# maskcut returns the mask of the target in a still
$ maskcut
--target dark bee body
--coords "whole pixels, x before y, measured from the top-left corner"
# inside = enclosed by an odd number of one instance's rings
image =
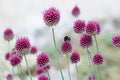
[[[69,36],[65,36],[64,39],[64,41],[71,41],[71,38]]]

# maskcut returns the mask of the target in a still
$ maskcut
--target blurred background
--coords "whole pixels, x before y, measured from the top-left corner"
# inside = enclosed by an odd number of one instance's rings
[[[65,35],[69,35],[71,37],[74,48],[73,51],[77,51],[80,53],[81,57],[81,61],[78,65],[79,77],[80,75],[81,80],[87,80],[87,77],[89,73],[89,69],[88,66],[85,52],[79,45],[79,41],[80,35],[74,33],[73,28],[73,24],[76,19],[76,18],[72,16],[71,12],[72,8],[77,4],[81,11],[79,18],[87,21],[90,20],[95,20],[100,22],[102,30],[100,35],[97,36],[98,41],[101,53],[104,57],[104,63],[102,66],[102,75],[104,80],[120,80],[120,53],[120,49],[118,48],[114,48],[111,44],[112,36],[115,34],[120,33],[120,0],[32,0],[0,0],[0,80],[6,80],[5,77],[10,71],[11,73],[11,67],[8,61],[6,61],[4,56],[8,49],[8,44],[3,38],[3,31],[7,28],[11,28],[14,30],[15,36],[14,40],[10,43],[11,48],[13,48],[15,44],[17,38],[21,36],[25,36],[29,37],[31,44],[37,46],[39,52],[35,55],[28,55],[27,57],[30,63],[29,63],[33,77],[33,80],[36,80],[37,78],[34,71],[36,67],[36,56],[42,51],[46,51],[49,55],[51,59],[50,65],[51,63],[50,75],[52,79],[53,80],[60,80],[60,75],[58,69],[58,68],[55,57],[55,51],[52,39],[51,30],[50,28],[46,26],[43,22],[43,11],[51,6],[59,9],[61,14],[61,19],[59,23],[55,28],[55,34],[57,42],[58,48],[60,48],[60,46],[63,41],[63,39]],[[67,66],[66,59],[60,52],[61,63],[65,80],[68,80]],[[73,64],[70,64],[70,67],[72,78],[74,80],[76,79],[76,72]],[[21,72],[19,71],[15,68],[16,79],[14,80],[22,80],[18,77],[20,77]],[[22,63],[23,70],[26,71],[26,66],[24,60]],[[29,79],[26,80],[30,80],[28,76],[27,75],[25,77]]]

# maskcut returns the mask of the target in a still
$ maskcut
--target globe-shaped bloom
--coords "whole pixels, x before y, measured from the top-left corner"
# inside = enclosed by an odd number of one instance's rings
[[[9,80],[13,80],[13,76],[10,72],[8,75],[7,73],[6,79]]]
[[[18,38],[15,45],[15,50],[18,50],[16,51],[22,55],[25,55],[29,53],[30,51],[31,45],[28,38],[26,37],[20,37],[22,38]]]
[[[85,25],[85,21],[81,20],[76,20],[74,23],[74,24],[73,28],[75,33],[82,33],[84,30]]]
[[[7,41],[11,41],[14,37],[14,33],[12,29],[8,28],[4,31],[4,39]]]
[[[50,60],[49,59],[49,55],[48,57],[47,53],[43,52],[37,56],[37,58],[36,62],[39,67],[42,67],[48,64]]]
[[[118,35],[114,35],[112,39],[112,45],[115,47],[120,47],[120,34],[116,34]]]
[[[32,46],[30,52],[32,54],[36,54],[37,52],[37,48],[34,46]]]
[[[91,47],[93,43],[92,38],[90,35],[86,34],[82,34],[80,38],[80,46],[84,48],[87,48]]]
[[[103,56],[101,54],[97,53],[93,56],[92,61],[95,65],[101,65],[103,62]]]
[[[95,35],[99,32],[97,32],[97,27],[95,21],[89,21],[85,27],[85,32],[90,35]]]
[[[72,15],[76,17],[79,16],[80,12],[80,10],[78,6],[76,5],[72,10]]]
[[[80,61],[80,57],[79,53],[75,51],[75,53],[74,51],[70,57],[71,62],[74,63],[78,63]]]
[[[45,71],[43,68],[39,67],[37,67],[36,70],[35,70],[37,75],[40,75],[44,73]]]
[[[42,68],[46,71],[48,71],[50,68],[51,67],[50,64],[47,65]]]
[[[38,79],[39,80],[49,80],[48,76],[44,74],[43,74],[39,76]]]
[[[43,19],[46,25],[51,26],[53,26],[59,23],[60,19],[60,14],[59,10],[55,9],[57,8],[52,7],[44,11],[43,15]]]
[[[72,51],[72,47],[71,42],[65,41],[64,41],[61,46],[61,50],[63,54],[71,53]]]
[[[18,55],[20,54],[12,54],[11,58],[10,59],[10,64],[14,67],[21,63],[21,59],[22,60],[20,56]]]

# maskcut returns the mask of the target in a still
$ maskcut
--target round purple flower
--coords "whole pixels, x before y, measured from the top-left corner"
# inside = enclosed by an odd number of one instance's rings
[[[101,28],[99,23],[95,21],[92,22],[96,25],[97,33],[95,34],[99,34],[101,32]]]
[[[45,72],[45,70],[43,68],[39,67],[37,67],[36,70],[36,74],[39,75]]]
[[[58,24],[58,23],[60,20],[60,13],[56,8],[52,7],[46,10],[45,11],[43,14],[43,19],[46,25],[51,26]]]
[[[97,53],[93,56],[92,61],[95,65],[101,65],[103,62],[103,56],[101,54]]]
[[[86,34],[82,34],[80,38],[80,46],[84,48],[87,48],[91,46],[93,41],[92,42],[92,37],[90,35]]]
[[[29,53],[30,51],[31,45],[28,38],[26,37],[20,37],[22,38],[18,38],[15,45],[15,48],[18,52],[19,53],[22,55],[25,55]]]
[[[42,68],[46,71],[50,69],[50,64],[49,64],[45,66]]]
[[[66,43],[66,41],[62,43],[61,48],[62,53],[65,54],[72,52],[72,47],[71,43],[67,41]]]
[[[21,57],[17,54],[12,54],[11,58],[10,59],[10,64],[14,67],[21,63]]]
[[[13,76],[10,72],[8,75],[7,73],[6,79],[9,80],[13,80]]]
[[[74,29],[74,32],[77,33],[82,33],[84,30],[85,25],[85,21],[81,20],[76,20],[74,23],[74,27],[73,25]]]
[[[71,56],[70,57],[71,62],[74,63],[78,63],[80,60],[80,56],[78,52],[73,52]]]
[[[88,75],[88,76],[87,80],[96,80],[95,74],[91,74],[93,75]]]
[[[37,48],[34,46],[32,46],[30,52],[32,54],[36,54],[37,52]]]
[[[37,61],[36,62],[39,67],[42,67],[48,64],[50,60],[49,59],[49,55],[48,57],[47,53],[43,52],[37,56]]]
[[[72,15],[76,17],[79,16],[80,12],[80,10],[78,6],[76,5],[72,10]]]
[[[114,35],[112,39],[112,45],[115,47],[120,47],[120,34],[116,34],[118,35]]]
[[[11,41],[13,39],[14,35],[13,31],[11,30],[13,29],[7,28],[4,32],[4,39],[7,41]]]
[[[10,52],[7,52],[5,55],[5,59],[8,60],[10,59]]]
[[[49,80],[48,76],[44,74],[43,74],[39,76],[38,79],[39,80]]]
[[[95,22],[96,21],[89,21],[85,27],[85,32],[90,35],[96,35],[97,33],[97,28]]]

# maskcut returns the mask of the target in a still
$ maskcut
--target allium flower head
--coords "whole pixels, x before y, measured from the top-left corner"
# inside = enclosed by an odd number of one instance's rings
[[[82,34],[80,38],[80,46],[84,48],[87,48],[91,46],[93,41],[92,42],[92,37],[90,35],[86,34]]]
[[[11,30],[13,29],[7,28],[4,32],[4,39],[7,41],[11,41],[13,39],[14,35],[13,31]]]
[[[10,59],[10,52],[7,52],[5,55],[5,59],[8,60]]]
[[[79,16],[80,12],[80,10],[78,6],[76,5],[72,10],[72,15],[76,17]]]
[[[120,47],[120,34],[116,34],[118,35],[114,35],[112,39],[112,45],[115,47]]]
[[[60,13],[56,8],[52,7],[46,10],[45,11],[43,14],[43,19],[46,25],[51,26],[58,24],[58,23],[60,20]]]
[[[17,54],[12,54],[12,57],[10,59],[10,64],[14,67],[21,63],[21,57]]]
[[[49,80],[48,76],[44,74],[43,74],[39,76],[38,79],[39,80]]]
[[[50,69],[50,64],[49,64],[45,66],[42,68],[46,71]]]
[[[78,63],[80,60],[80,56],[78,52],[73,52],[71,56],[70,57],[71,62],[74,63]]]
[[[8,75],[7,73],[6,79],[9,80],[13,80],[13,76],[10,72]]]
[[[101,54],[97,53],[93,56],[92,61],[95,65],[101,65],[103,62],[103,56]]]
[[[37,52],[37,48],[34,46],[32,46],[30,52],[32,54],[36,54]]]
[[[39,67],[42,67],[48,64],[50,60],[49,59],[49,55],[48,57],[47,53],[43,52],[37,56],[37,61],[36,62]]]
[[[18,38],[15,45],[15,48],[18,52],[19,53],[22,55],[25,55],[29,53],[30,51],[31,44],[30,43],[28,38],[26,37],[20,37],[22,38]]]
[[[95,74],[91,74],[93,75],[88,75],[88,76],[87,80],[96,80],[96,78]]]
[[[76,20],[74,23],[74,27],[73,25],[74,29],[74,32],[77,33],[82,33],[84,30],[85,25],[85,21],[81,20]]]
[[[66,54],[72,52],[72,47],[71,42],[70,42],[66,41],[68,42],[63,42],[61,46],[61,50],[63,54]]]
[[[97,26],[95,22],[96,21],[89,21],[85,27],[85,32],[90,35],[96,35],[97,33]]]
[[[97,33],[95,34],[99,34],[101,32],[101,28],[99,23],[95,21],[92,22],[96,25]]]
[[[43,68],[39,67],[37,67],[36,70],[36,74],[39,75],[44,73],[45,71]]]

